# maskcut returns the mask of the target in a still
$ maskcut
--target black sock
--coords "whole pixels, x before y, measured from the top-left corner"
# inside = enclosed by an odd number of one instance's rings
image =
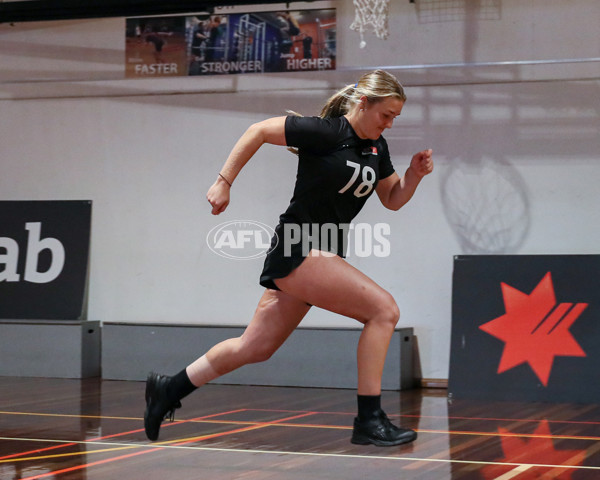
[[[185,397],[198,388],[193,385],[189,378],[187,374],[186,369],[184,369],[178,373],[171,378],[168,384],[167,389],[167,395],[172,402],[178,401]]]
[[[368,420],[375,416],[376,412],[381,409],[381,395],[357,395],[358,411],[358,416],[360,420]]]

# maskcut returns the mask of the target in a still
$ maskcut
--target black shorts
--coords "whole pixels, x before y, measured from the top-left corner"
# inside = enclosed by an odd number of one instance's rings
[[[344,255],[340,255],[336,250],[332,251],[331,244],[327,243],[316,243],[307,248],[301,242],[297,242],[289,246],[286,253],[283,223],[279,223],[275,230],[268,253],[265,260],[263,270],[260,277],[260,283],[263,287],[276,290],[280,290],[273,280],[284,278],[288,275],[303,262],[311,248],[323,251],[327,251],[344,258]]]
[[[285,277],[301,264],[305,258],[302,254],[301,244],[296,244],[291,247],[289,255],[285,255],[285,248],[283,240],[283,226],[281,223],[275,228],[275,233],[271,241],[271,245],[265,260],[263,270],[260,277],[260,283],[263,287],[276,290],[280,290],[273,280]]]

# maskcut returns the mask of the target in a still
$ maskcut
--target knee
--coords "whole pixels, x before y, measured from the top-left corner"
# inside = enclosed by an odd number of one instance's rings
[[[257,363],[264,362],[270,359],[275,352],[277,348],[272,348],[267,345],[258,348],[254,350],[249,362],[250,363]]]
[[[384,298],[380,304],[380,308],[375,318],[376,318],[379,323],[393,330],[396,326],[399,320],[400,316],[400,311],[398,305],[390,294],[386,294],[385,298]]]
[[[393,303],[390,308],[391,308],[391,316],[392,322],[395,328],[399,321],[400,317],[400,311],[398,306],[396,302],[394,300]]]
[[[245,339],[242,335],[242,347],[244,351],[244,355],[246,360],[245,363],[258,363],[266,361],[270,359],[277,349],[277,346],[273,345],[268,340],[256,341]]]

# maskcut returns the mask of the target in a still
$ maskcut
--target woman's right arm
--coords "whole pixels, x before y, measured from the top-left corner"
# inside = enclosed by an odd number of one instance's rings
[[[212,214],[217,215],[224,211],[228,206],[230,198],[230,188],[238,174],[244,166],[263,144],[267,143],[282,146],[286,145],[285,130],[285,122],[286,116],[274,117],[254,124],[249,127],[236,143],[223,166],[217,179],[207,192],[207,198],[212,207]]]

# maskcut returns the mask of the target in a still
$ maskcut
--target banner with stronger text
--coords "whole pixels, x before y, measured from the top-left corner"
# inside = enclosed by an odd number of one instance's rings
[[[208,15],[132,18],[126,20],[126,78],[138,78],[280,72],[327,70],[335,70],[336,54],[336,9],[331,9],[236,13],[217,13]]]
[[[0,201],[0,319],[85,320],[84,301],[87,278],[91,223],[91,201]]]

